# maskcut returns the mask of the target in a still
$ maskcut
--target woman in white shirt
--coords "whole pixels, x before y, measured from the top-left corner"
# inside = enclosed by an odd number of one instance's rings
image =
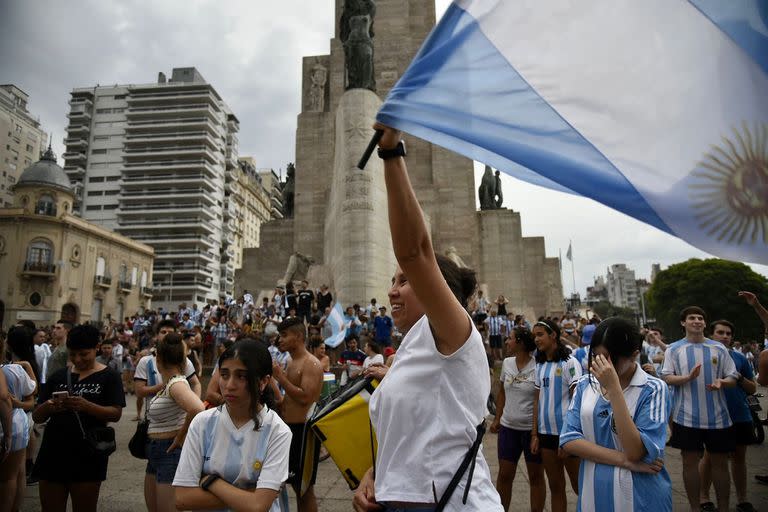
[[[25,410],[32,407],[34,403],[33,394],[36,388],[36,382],[31,366],[25,360],[18,364],[4,364],[6,349],[3,341],[0,336],[0,388],[0,399],[6,409],[3,413],[8,414],[7,408],[11,408],[10,417],[0,418],[0,469],[0,510],[19,510],[26,486],[25,463],[25,456],[30,438],[29,432],[31,424]],[[20,338],[31,342],[33,333],[25,327],[15,326],[8,333],[9,338]]]
[[[363,366],[363,372],[372,365],[384,365],[384,358],[381,352],[381,347],[376,343],[368,339],[364,346],[364,351],[367,357],[364,361]]]
[[[488,467],[479,448],[490,387],[487,360],[482,340],[465,308],[476,287],[474,272],[458,266],[449,258],[435,254],[422,212],[408,178],[400,132],[377,123],[375,128],[383,131],[378,155],[383,158],[390,227],[394,252],[398,263],[388,295],[394,324],[402,332],[407,332],[398,350],[398,357],[370,399],[370,412],[378,443],[375,466],[366,472],[355,494],[353,505],[357,511],[406,508],[432,510],[443,501],[446,510],[478,510],[494,512],[503,510],[498,495],[492,484]],[[460,477],[452,490],[450,483],[456,473]]]
[[[147,413],[149,422],[146,452],[148,458],[144,486],[145,501],[149,512],[175,512],[175,493],[171,485],[180,459],[182,445],[189,425],[193,417],[204,409],[202,402],[192,389],[185,375],[187,356],[187,348],[179,333],[169,333],[157,343],[155,362],[165,384],[164,388],[150,400]]]
[[[191,423],[183,448],[179,465],[173,483],[176,493],[176,507],[180,510],[203,510],[218,509],[280,512],[281,504],[287,507],[287,494],[283,493],[281,501],[277,499],[283,483],[287,481],[291,431],[272,408],[272,389],[269,385],[272,372],[272,359],[265,345],[252,339],[245,338],[235,343],[220,356],[218,370],[220,389],[224,404],[198,414]]]
[[[534,400],[537,393],[535,382],[536,362],[533,355],[537,347],[532,332],[524,327],[516,327],[506,339],[506,348],[511,356],[503,360],[500,379],[502,384],[496,399],[497,412],[489,431],[498,434],[498,447],[499,469],[496,485],[505,511],[509,509],[512,488],[520,455],[524,454],[530,486],[530,506],[532,512],[540,512],[544,508],[546,496],[546,486],[541,454],[532,452],[531,446]]]

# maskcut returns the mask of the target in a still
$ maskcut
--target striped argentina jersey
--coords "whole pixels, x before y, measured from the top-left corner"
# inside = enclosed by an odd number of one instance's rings
[[[235,427],[225,405],[196,414],[190,425],[173,482],[174,487],[199,487],[200,474],[216,474],[226,481],[241,489],[267,488],[280,492],[282,483],[288,478],[289,452],[292,435],[289,428],[276,413],[265,406],[259,413],[260,429],[254,430],[253,419],[239,427]],[[268,512],[277,512],[284,510],[283,496],[279,493]]]
[[[578,511],[620,512],[638,510],[659,512],[672,510],[672,494],[670,477],[665,467],[659,474],[634,473],[623,467],[601,464],[583,458],[580,464]],[[629,411],[638,430],[647,454],[643,461],[649,463],[656,459],[663,458],[667,432],[667,422],[671,405],[667,385],[659,379],[646,374],[637,364],[629,386],[622,392]],[[560,446],[575,440],[582,439],[606,448],[623,451],[615,426],[611,404],[601,395],[600,384],[591,375],[585,375],[579,381],[560,436]]]
[[[535,387],[539,390],[538,411],[538,434],[559,435],[570,401],[570,388],[582,375],[581,363],[574,356],[569,358],[561,361],[549,361],[542,363],[537,363],[535,375]]]
[[[502,326],[505,323],[506,319],[501,317],[497,315],[498,316],[490,316],[484,320],[488,327],[488,335],[500,335]]]
[[[710,391],[705,387],[719,378],[733,377],[738,378],[736,367],[725,346],[720,343],[707,339],[700,343],[691,343],[685,338],[672,343],[666,351],[661,373],[663,377],[668,375],[687,376],[696,365],[701,364],[701,372],[697,378],[674,388],[672,420],[680,425],[692,428],[707,429],[721,429],[730,427],[732,422],[728,412],[724,390]]]

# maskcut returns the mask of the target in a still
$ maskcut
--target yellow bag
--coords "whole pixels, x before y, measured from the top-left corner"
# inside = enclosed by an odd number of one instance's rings
[[[341,388],[330,397],[319,404],[310,422],[310,427],[319,441],[324,445],[334,462],[342,473],[351,489],[357,488],[364,473],[374,465],[377,444],[375,434],[369,418],[368,402],[379,381],[368,378],[359,377]]]

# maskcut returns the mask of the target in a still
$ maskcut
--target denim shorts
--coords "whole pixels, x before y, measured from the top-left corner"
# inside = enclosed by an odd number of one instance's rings
[[[147,443],[146,450],[148,458],[146,473],[151,475],[155,475],[157,483],[172,484],[176,470],[179,463],[181,448],[174,449],[170,454],[166,452],[173,442],[173,439],[149,439]]]

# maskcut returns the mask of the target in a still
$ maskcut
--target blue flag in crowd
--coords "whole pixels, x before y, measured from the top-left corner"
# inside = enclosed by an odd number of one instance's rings
[[[768,0],[614,0],[610,2],[559,0],[454,0],[378,113],[378,120],[531,183],[588,197],[680,238],[712,254],[731,259],[768,264]]]
[[[325,339],[324,343],[329,347],[334,348],[338,346],[344,341],[346,330],[343,311],[340,303],[338,301],[331,311],[326,321],[332,327],[332,335]]]

